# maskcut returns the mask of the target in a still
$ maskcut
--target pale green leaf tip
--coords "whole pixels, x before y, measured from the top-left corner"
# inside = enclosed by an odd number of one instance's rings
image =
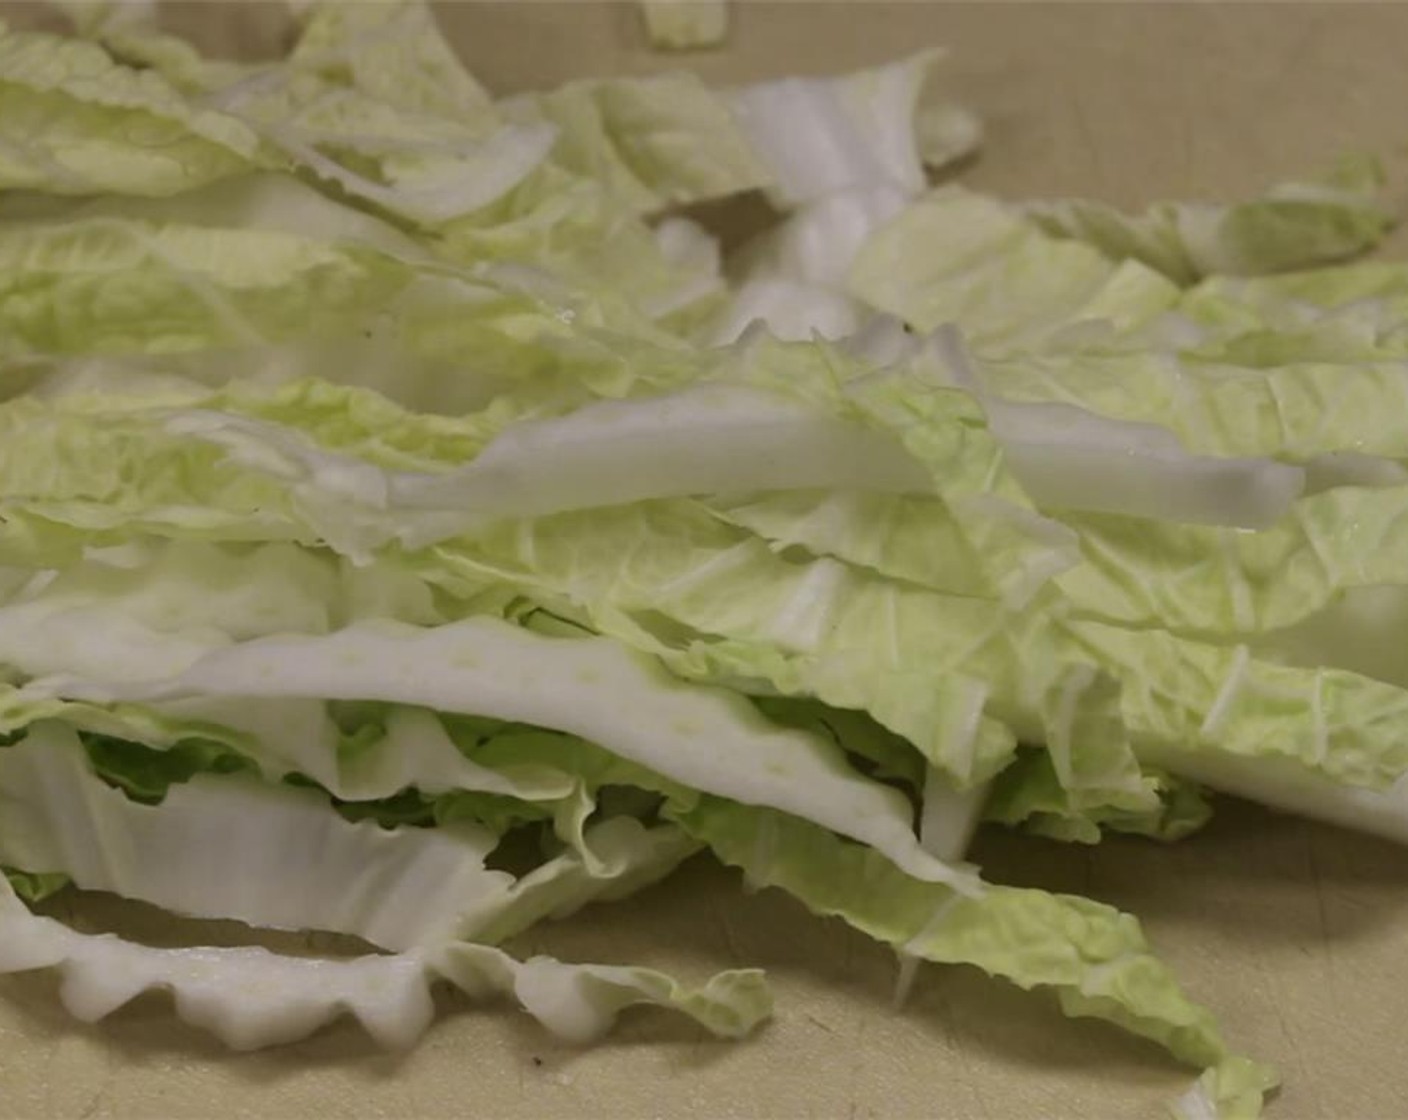
[[[1189,1091],[1169,1107],[1169,1114],[1176,1120],[1256,1120],[1261,1116],[1266,1096],[1280,1085],[1280,1076],[1273,1067],[1234,1055],[1206,1070]]]
[[[725,0],[641,0],[640,7],[647,35],[652,47],[659,50],[691,50],[717,46],[726,38],[728,24],[728,12]]]

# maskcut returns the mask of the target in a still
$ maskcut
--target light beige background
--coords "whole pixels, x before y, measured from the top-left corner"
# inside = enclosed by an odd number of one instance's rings
[[[965,969],[925,970],[909,1005],[897,1014],[887,1004],[894,971],[889,954],[834,922],[813,920],[780,895],[744,896],[735,876],[700,861],[649,894],[530,937],[523,947],[582,959],[647,962],[697,976],[738,963],[767,966],[777,986],[777,1020],[746,1044],[717,1043],[662,1013],[629,1014],[608,1044],[582,1053],[556,1046],[518,1012],[451,1005],[417,1051],[401,1058],[378,1054],[354,1028],[342,1024],[297,1047],[233,1056],[173,1022],[168,1004],[148,997],[95,1028],[74,1024],[57,1005],[50,976],[0,978],[0,1115],[7,1118],[370,1117],[910,1117],[953,1118],[1152,1117],[1191,1077],[1151,1047],[1097,1024],[1068,1024],[1043,997],[1021,994]],[[1296,5],[737,4],[727,50],[677,59],[648,54],[629,7],[526,3],[448,5],[443,20],[478,75],[503,92],[581,75],[644,71],[684,62],[717,81],[851,68],[936,42],[952,47],[949,88],[987,118],[989,146],[967,181],[1006,195],[1085,193],[1135,205],[1159,196],[1220,198],[1308,168],[1352,147],[1397,148],[1408,135],[1408,6]],[[1271,1113],[1280,1120],[1408,1117],[1408,854],[1387,844],[1228,803],[1206,834],[1170,849],[1131,840],[1092,850],[985,832],[974,853],[994,879],[1082,893],[1134,911],[1195,993],[1218,1012],[1236,1043],[1283,1068],[1288,1085]],[[175,16],[210,42],[252,49],[271,40],[272,12],[250,5],[189,7]],[[157,923],[144,923],[154,941],[177,936]]]

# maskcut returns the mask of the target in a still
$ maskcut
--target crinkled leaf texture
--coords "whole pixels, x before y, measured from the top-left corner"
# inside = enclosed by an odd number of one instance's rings
[[[118,64],[95,44],[36,32],[19,32],[0,27],[0,135],[4,141],[0,165],[0,184],[9,189],[38,189],[61,195],[84,195],[107,191],[125,194],[166,196],[248,170],[278,163],[251,129],[229,115],[191,103],[157,73]]]
[[[648,1002],[681,1011],[719,1035],[741,1036],[769,1012],[770,1003],[758,972],[721,973],[701,989],[685,989],[663,973],[641,968],[566,964],[541,955],[521,962],[495,947],[462,942],[392,955],[329,960],[284,956],[256,947],[171,949],[146,947],[108,934],[86,935],[27,911],[6,882],[0,884],[0,973],[56,967],[64,979],[59,995],[68,1010],[83,1021],[98,1021],[148,989],[170,991],[179,1017],[214,1034],[233,1049],[252,1049],[298,1040],[343,1014],[351,1014],[382,1045],[401,1048],[415,1042],[432,1020],[431,984],[442,978],[475,998],[509,994],[553,1033],[573,1042],[588,1042],[607,1030],[621,1009]]]
[[[658,665],[605,638],[552,638],[494,619],[476,618],[433,628],[417,628],[385,621],[356,625],[325,635],[262,638],[209,651],[173,676],[140,682],[105,682],[59,677],[34,682],[33,692],[101,702],[213,697],[307,698],[387,701],[551,727],[582,736],[691,788],[791,812],[876,846],[917,876],[977,890],[975,876],[924,853],[913,834],[908,802],[898,793],[853,771],[837,747],[802,732],[773,727],[736,694],[679,682]]]
[[[0,972],[56,967],[64,977],[61,998],[72,1013],[88,1022],[101,1018],[153,987],[171,992],[179,1015],[239,1050],[295,1041],[344,1013],[354,1016],[380,1044],[411,1045],[432,1020],[431,985],[446,980],[474,997],[510,994],[551,1031],[572,1041],[587,1041],[606,1030],[622,1007],[649,1002],[680,1010],[717,1034],[744,1035],[770,1011],[770,1000],[757,971],[722,972],[699,990],[687,990],[662,973],[636,968],[565,964],[543,956],[520,962],[494,946],[461,940],[454,920],[523,922],[524,899],[508,874],[483,869],[486,838],[472,828],[384,830],[374,823],[349,824],[311,794],[226,779],[199,780],[171,791],[160,806],[139,806],[90,776],[77,737],[59,724],[41,724],[18,746],[0,750],[0,800],[7,810],[0,848],[5,858],[69,875],[81,887],[110,890],[200,916],[242,917],[254,925],[356,934],[395,952],[342,959],[291,957],[257,947],[159,949],[103,935],[83,934],[27,911],[8,883],[0,883]],[[623,850],[615,828],[615,868],[595,878],[597,891],[584,892],[558,867],[546,875],[553,910],[566,913],[593,895],[619,893],[631,858],[656,862],[660,848],[645,841],[645,828],[628,820],[634,842]],[[543,874],[527,888],[529,913],[542,910]],[[349,868],[350,875],[328,875],[329,865]]]
[[[754,885],[780,887],[820,914],[839,916],[855,927],[924,961],[971,964],[1026,988],[1051,988],[1067,1014],[1103,1018],[1160,1043],[1181,1059],[1210,1069],[1202,1091],[1219,1104],[1230,1102],[1242,1110],[1228,1115],[1258,1115],[1262,1091],[1275,1083],[1269,1072],[1229,1053],[1209,1012],[1186,997],[1169,971],[1150,952],[1134,919],[1088,899],[994,886],[978,898],[964,898],[935,884],[923,884],[906,876],[877,853],[828,834],[804,822],[705,798],[693,809],[676,816],[685,829],[706,842],[727,863],[740,867]]]

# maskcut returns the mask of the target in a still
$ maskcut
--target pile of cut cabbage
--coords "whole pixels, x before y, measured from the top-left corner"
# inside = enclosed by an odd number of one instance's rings
[[[937,52],[851,75],[712,90],[687,72],[593,81],[496,101],[463,68],[420,3],[302,5],[293,49],[277,63],[209,59],[158,28],[147,5],[72,5],[73,36],[6,31],[0,42],[0,972],[57,968],[68,1010],[94,1021],[151,987],[171,991],[176,1014],[241,1049],[291,1041],[347,1014],[388,1047],[411,1045],[432,1019],[432,987],[511,998],[557,1036],[587,1041],[633,1003],[668,1007],[722,1036],[744,1036],[772,1010],[763,975],[734,969],[696,988],[644,967],[517,957],[503,947],[529,927],[646,888],[701,851],[894,947],[902,962],[966,963],[1151,1039],[1205,1073],[1178,1106],[1186,1117],[1254,1117],[1275,1074],[1236,1053],[1145,942],[1136,920],[1096,901],[986,882],[963,854],[980,820],[1085,844],[1115,832],[1176,840],[1203,824],[1212,790],[1408,839],[1408,680],[1400,647],[1408,612],[1408,266],[1357,262],[1390,228],[1373,163],[1356,159],[1233,205],[1160,204],[1135,217],[1087,200],[1011,204],[932,180],[979,144],[977,118],[926,93]],[[159,949],[62,925],[41,904],[64,889],[115,893],[184,915],[361,938],[364,954],[316,961],[260,948]],[[725,254],[696,204],[761,191],[781,217],[765,234]]]

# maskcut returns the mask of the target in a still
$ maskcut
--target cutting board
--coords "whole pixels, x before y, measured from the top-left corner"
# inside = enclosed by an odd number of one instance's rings
[[[1017,992],[970,969],[926,967],[903,1009],[892,1007],[893,956],[836,922],[816,919],[776,892],[745,894],[736,875],[698,859],[663,886],[532,934],[518,948],[592,961],[647,963],[696,978],[735,964],[767,967],[778,995],[776,1020],[745,1043],[718,1042],[662,1013],[628,1014],[606,1044],[582,1051],[555,1044],[518,1011],[445,1000],[443,1014],[416,1051],[395,1057],[378,1052],[352,1024],[340,1024],[297,1046],[235,1055],[175,1021],[168,1002],[147,996],[98,1026],[77,1025],[59,1007],[50,975],[0,978],[0,1117],[34,1120],[177,1117],[518,1118],[928,1117],[954,1120],[1153,1117],[1193,1076],[1154,1048],[1100,1024],[1065,1021],[1046,997]],[[1349,149],[1395,150],[1408,135],[1408,6],[1314,5],[735,4],[728,44],[712,52],[672,56],[651,53],[629,5],[522,3],[445,5],[441,20],[477,76],[504,93],[587,76],[689,66],[716,83],[831,72],[882,61],[926,45],[948,46],[947,90],[985,117],[989,142],[964,180],[1005,197],[1091,195],[1135,207],[1160,197],[1224,199],[1315,167]],[[1175,846],[1119,839],[1088,849],[987,830],[972,852],[993,880],[1077,892],[1132,911],[1193,992],[1216,1011],[1237,1047],[1281,1067],[1287,1084],[1270,1115],[1281,1120],[1408,1117],[1408,853],[1389,844],[1227,801],[1205,833]],[[171,18],[214,50],[269,51],[288,31],[281,9],[255,4],[175,6]],[[145,911],[88,909],[74,921],[119,926],[157,944],[178,944],[190,931]],[[47,18],[27,6],[1,5],[20,22]]]

